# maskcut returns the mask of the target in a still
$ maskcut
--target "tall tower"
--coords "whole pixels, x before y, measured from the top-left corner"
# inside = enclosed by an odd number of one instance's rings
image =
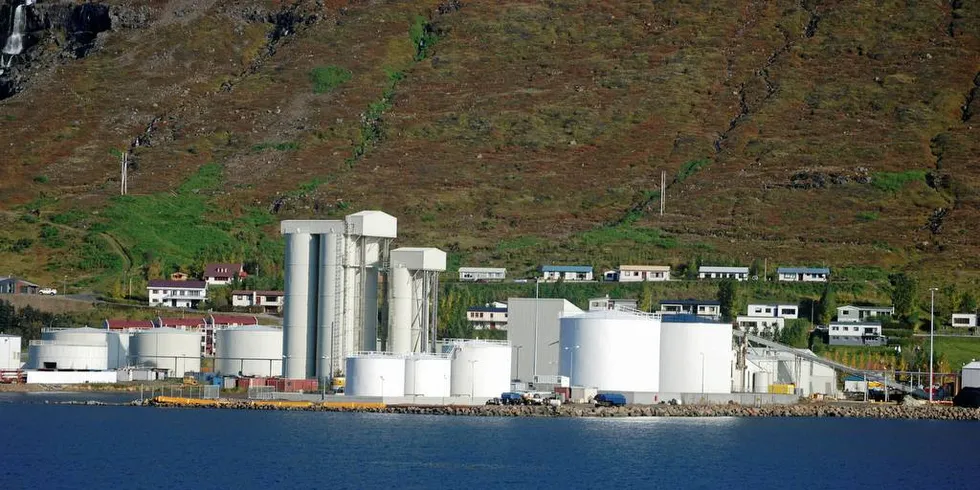
[[[436,248],[415,248],[409,247],[396,249],[391,252],[389,279],[391,287],[388,346],[390,351],[395,353],[434,352],[438,314],[438,275],[446,269],[446,253]]]

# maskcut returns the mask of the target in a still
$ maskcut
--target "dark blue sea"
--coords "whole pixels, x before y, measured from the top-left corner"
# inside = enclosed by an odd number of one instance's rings
[[[75,398],[120,401],[129,396],[0,394],[0,489],[111,488],[191,489],[448,488],[713,488],[721,489],[756,488],[977,488],[976,479],[980,471],[980,423],[899,420],[715,418],[600,419],[474,418],[406,415],[164,409],[114,406],[71,406],[42,403]]]

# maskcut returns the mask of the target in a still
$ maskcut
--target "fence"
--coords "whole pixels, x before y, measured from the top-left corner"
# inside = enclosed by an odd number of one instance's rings
[[[255,400],[269,400],[274,399],[276,388],[275,386],[250,386],[248,389],[248,399]]]
[[[140,400],[151,399],[158,396],[207,399],[219,399],[220,387],[216,385],[183,386],[179,385],[169,386],[150,386],[140,385]]]

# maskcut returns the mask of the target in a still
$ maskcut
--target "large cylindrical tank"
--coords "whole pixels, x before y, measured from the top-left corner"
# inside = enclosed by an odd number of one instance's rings
[[[132,333],[126,332],[109,331],[107,334],[108,369],[118,369],[128,366],[129,360],[129,341]]]
[[[309,233],[286,233],[285,238],[285,281],[283,315],[284,342],[282,355],[286,361],[283,367],[283,377],[290,379],[307,379],[315,376],[316,338],[319,240],[317,235]]]
[[[560,374],[570,377],[571,386],[581,386],[606,391],[643,392],[659,392],[661,321],[649,314],[637,314],[614,310],[598,310],[560,318],[559,354],[560,358]]]
[[[343,298],[345,283],[343,267],[345,238],[342,227],[320,235],[319,284],[318,315],[316,337],[317,341],[316,360],[316,378],[323,380],[332,376],[331,364],[340,365],[333,357],[344,355],[351,350],[344,350],[343,327]],[[335,345],[339,347],[339,351],[335,352]],[[343,222],[337,222],[339,227]]]
[[[474,340],[458,341],[453,347],[451,357],[451,395],[458,396],[470,396],[474,398],[484,398],[499,397],[501,393],[510,391],[511,347],[507,342]]]
[[[17,336],[0,334],[0,369],[18,369],[21,365],[21,337]]]
[[[660,393],[731,393],[732,347],[732,325],[693,315],[663,315],[661,327],[660,374]]]
[[[406,364],[404,356],[378,352],[369,352],[356,354],[347,358],[346,363],[345,393],[347,396],[400,397],[405,395],[405,370]]]
[[[53,341],[65,344],[90,345],[99,345],[106,344],[108,331],[104,329],[96,329],[88,327],[81,327],[79,328],[70,328],[54,330],[46,330],[41,332],[41,339]]]
[[[199,372],[201,365],[201,334],[197,332],[185,331],[172,328],[156,328],[137,332],[133,334],[130,340],[130,357],[134,365],[168,369],[168,377],[182,377],[188,372]]]
[[[107,345],[104,340],[101,344],[95,343],[75,344],[64,341],[46,340],[32,341],[29,347],[29,367],[33,369],[78,370],[92,370],[101,371],[107,369]]]
[[[393,265],[389,274],[391,293],[390,318],[390,326],[388,342],[388,350],[395,353],[410,353],[412,349],[412,291],[414,282],[411,272],[403,266]]]
[[[283,331],[279,328],[260,326],[243,326],[223,329],[216,332],[216,341],[218,350],[215,360],[215,372],[224,375],[261,376],[266,377],[282,375],[282,361],[281,357],[283,342]]]
[[[417,353],[405,358],[405,394],[428,397],[445,397],[450,396],[451,363],[450,356],[443,354],[429,354]]]
[[[761,371],[753,373],[753,392],[758,393],[768,393],[771,382],[771,376],[769,372],[765,371]]]

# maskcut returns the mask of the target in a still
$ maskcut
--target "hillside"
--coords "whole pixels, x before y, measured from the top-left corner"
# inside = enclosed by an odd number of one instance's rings
[[[980,213],[980,5],[975,2],[883,1],[553,2],[400,2],[152,0],[85,3],[42,1],[26,8],[25,48],[0,75],[0,208],[0,270],[51,282],[70,275],[77,288],[117,289],[130,277],[143,278],[217,259],[254,260],[273,280],[282,260],[276,225],[280,219],[336,217],[360,209],[381,209],[399,218],[400,245],[433,245],[451,250],[455,262],[503,264],[521,274],[543,262],[584,262],[603,267],[625,262],[684,263],[699,255],[704,261],[746,264],[765,257],[773,265],[829,265],[857,279],[899,269],[976,286],[980,247],[976,224]],[[7,38],[14,28],[17,0],[0,0],[0,32]],[[129,196],[118,197],[121,153],[129,155]],[[667,172],[666,213],[659,215],[660,172]]]

